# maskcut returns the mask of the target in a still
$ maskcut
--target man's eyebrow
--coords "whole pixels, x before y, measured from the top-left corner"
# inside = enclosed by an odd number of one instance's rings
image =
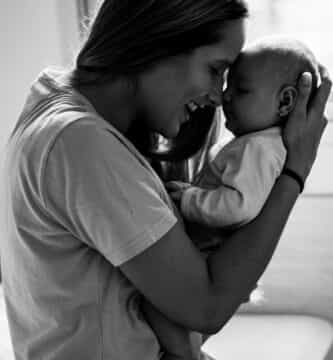
[[[223,66],[230,67],[232,63],[231,61],[227,60],[217,60],[213,62],[215,63],[214,64],[217,66],[221,66],[221,67]]]
[[[219,69],[221,68],[228,69],[229,69],[232,64],[232,62],[228,60],[217,60],[213,62],[213,66],[214,66]]]

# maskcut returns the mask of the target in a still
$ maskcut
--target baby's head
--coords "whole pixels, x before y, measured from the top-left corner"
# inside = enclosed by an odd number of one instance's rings
[[[284,37],[269,37],[260,40],[244,49],[229,70],[227,80],[227,86],[223,94],[223,108],[226,119],[226,127],[237,136],[256,131],[263,130],[270,127],[283,125],[285,120],[294,107],[297,99],[297,81],[303,72],[310,72],[312,76],[312,93],[317,88],[319,76],[318,64],[312,52],[300,41]]]

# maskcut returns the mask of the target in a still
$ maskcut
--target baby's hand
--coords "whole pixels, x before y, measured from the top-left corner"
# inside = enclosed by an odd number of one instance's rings
[[[168,191],[170,196],[174,201],[178,202],[182,199],[181,198],[183,191],[188,188],[192,185],[189,183],[178,181],[171,181],[166,183],[165,182],[165,186]]]

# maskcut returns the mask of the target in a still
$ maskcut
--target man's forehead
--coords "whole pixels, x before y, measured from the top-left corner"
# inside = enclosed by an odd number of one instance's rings
[[[230,66],[238,55],[242,48],[244,44],[245,40],[244,21],[240,20],[235,20],[224,26],[220,30],[220,40],[214,44],[208,46],[210,51],[210,55],[217,61],[223,61],[225,65]]]
[[[251,63],[248,58],[247,54],[241,53],[236,59],[234,63],[231,66],[229,71],[231,75],[236,76],[237,76],[237,79],[241,80],[245,80],[247,77],[247,75],[252,69]]]
[[[214,65],[216,65],[218,67],[230,67],[232,65],[232,61],[228,59],[216,59],[218,60],[214,61]]]

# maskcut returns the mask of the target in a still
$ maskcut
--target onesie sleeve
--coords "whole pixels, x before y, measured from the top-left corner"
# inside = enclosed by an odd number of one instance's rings
[[[175,225],[177,219],[173,212],[162,184],[147,163],[146,165],[115,136],[110,132],[90,124],[84,125],[80,122],[67,127],[57,139],[49,154],[44,173],[44,201],[48,210],[57,221],[80,240],[98,251],[115,266],[119,266],[146,249],[157,241]]]
[[[226,226],[240,226],[250,221],[258,215],[266,200],[277,178],[280,174],[285,160],[286,152],[281,139],[282,138],[274,139],[273,144],[271,139],[264,138],[247,138],[246,141],[240,140],[234,141],[230,147],[225,151],[222,150],[210,164],[211,170],[219,179],[220,185],[213,189],[206,189],[198,187],[192,187],[185,190],[182,196],[181,203],[182,212],[187,219],[211,226],[225,227]]]

